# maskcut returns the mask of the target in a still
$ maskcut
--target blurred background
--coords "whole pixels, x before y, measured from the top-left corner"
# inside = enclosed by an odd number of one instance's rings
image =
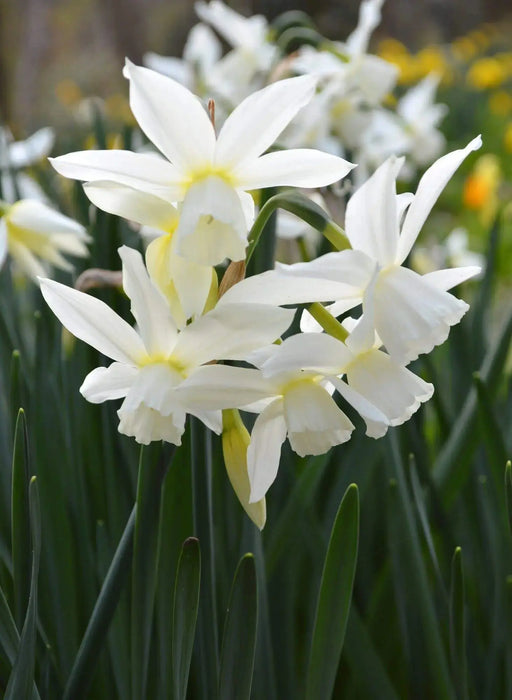
[[[180,55],[188,32],[196,21],[193,2],[189,0],[0,0],[0,121],[9,125],[15,136],[21,138],[42,125],[66,126],[69,122],[69,110],[85,98],[97,95],[108,100],[107,107],[114,116],[127,119],[125,98],[127,91],[120,71],[126,56],[139,63],[144,52],[149,50],[168,55]],[[395,38],[412,52],[426,45],[449,42],[487,24],[503,21],[510,10],[510,0],[414,0],[387,0],[384,5],[382,23],[374,37],[374,48],[384,36]],[[232,0],[228,5],[246,15],[261,13],[271,19],[288,9],[301,9],[313,17],[323,35],[336,39],[344,39],[357,23],[359,0]]]

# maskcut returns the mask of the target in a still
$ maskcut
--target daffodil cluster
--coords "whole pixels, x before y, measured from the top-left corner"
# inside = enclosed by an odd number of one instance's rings
[[[120,399],[119,430],[144,444],[160,439],[180,445],[188,413],[217,433],[224,433],[224,452],[229,476],[246,511],[261,528],[265,519],[264,497],[276,476],[285,439],[299,456],[320,454],[350,439],[355,426],[341,407],[347,402],[362,416],[368,435],[376,439],[406,420],[432,395],[433,387],[411,371],[407,364],[441,343],[469,307],[447,291],[478,272],[477,266],[437,271],[420,276],[403,265],[441,190],[467,155],[480,146],[480,139],[437,160],[424,174],[415,194],[396,194],[396,180],[404,159],[390,156],[348,200],[345,218],[346,247],[308,262],[286,265],[244,279],[245,261],[256,216],[253,193],[260,188],[285,186],[315,189],[339,182],[354,166],[339,156],[307,147],[268,151],[296,116],[316,99],[319,77],[303,75],[274,82],[242,99],[216,132],[209,112],[192,92],[174,79],[126,62],[131,106],[140,126],[158,151],[153,154],[116,150],[76,152],[51,160],[62,175],[85,181],[84,191],[95,206],[152,229],[157,235],[147,249],[145,264],[139,252],[124,246],[120,250],[124,291],[130,299],[134,328],[100,300],[51,280],[41,280],[41,290],[48,304],[67,329],[114,362],[91,371],[80,390],[91,403]],[[348,44],[365,75],[365,40],[357,35]],[[235,410],[257,414],[250,438]],[[299,333],[289,334],[297,306],[306,304]],[[229,266],[219,287],[218,272],[226,260]],[[366,15],[365,32],[375,19]],[[365,3],[366,14],[375,3]]]

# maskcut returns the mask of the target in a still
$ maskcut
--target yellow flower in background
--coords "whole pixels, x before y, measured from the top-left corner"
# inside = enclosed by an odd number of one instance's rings
[[[467,178],[464,186],[463,197],[464,205],[470,209],[477,211],[479,215],[479,219],[484,226],[490,225],[496,213],[499,204],[498,193],[498,189],[502,181],[502,172],[498,157],[493,154],[484,154],[477,160],[471,173]]]
[[[505,129],[504,138],[504,145],[505,149],[508,153],[512,153],[512,121],[507,124],[507,125]]]
[[[508,92],[504,90],[498,90],[489,97],[489,107],[492,113],[499,116],[505,116],[512,113],[512,95]]]
[[[463,36],[456,39],[452,42],[451,47],[452,52],[455,58],[463,62],[469,61],[478,53],[478,48],[474,42],[467,36]]]
[[[500,62],[495,57],[486,57],[475,61],[468,71],[466,78],[468,84],[472,87],[478,90],[482,90],[496,88],[502,84],[506,77],[506,72]]]

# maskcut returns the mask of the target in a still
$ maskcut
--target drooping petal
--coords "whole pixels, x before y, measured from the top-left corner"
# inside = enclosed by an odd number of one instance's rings
[[[126,365],[118,362],[114,362],[108,367],[99,367],[90,372],[85,378],[79,390],[86,400],[92,403],[101,403],[108,400],[112,400],[122,398],[126,396],[137,375],[138,369],[132,366]]]
[[[57,233],[70,234],[85,241],[90,240],[84,227],[79,223],[55,210],[44,203],[36,200],[25,199],[17,202],[10,208],[7,217],[9,224],[19,228],[28,230],[37,235],[50,236]]]
[[[283,413],[283,401],[279,398],[270,403],[257,418],[253,427],[251,435],[251,441],[247,450],[247,463],[250,485],[251,486],[249,503],[255,503],[263,498],[275,479],[278,471],[281,449],[287,434],[287,428]]]
[[[345,222],[347,235],[353,248],[365,253],[374,260],[378,261],[381,266],[386,266],[395,261],[398,236],[397,199],[396,192],[396,176],[403,163],[403,158],[389,157],[373,174],[352,196],[347,204]]]
[[[396,261],[399,265],[405,260],[435,202],[455,171],[469,154],[480,147],[483,141],[479,135],[469,143],[466,147],[447,154],[437,160],[425,173],[420,180],[415,197],[408,210],[404,220],[398,244]]]
[[[204,365],[195,371],[176,388],[176,393],[183,405],[188,408],[200,408],[210,410],[219,409],[240,408],[275,394],[272,384],[265,380],[260,372],[256,369],[244,368],[217,364],[215,365]]]
[[[235,261],[245,259],[248,230],[243,209],[236,190],[219,177],[209,176],[193,184],[188,190],[181,209],[179,223],[176,233],[176,253],[200,265],[213,266],[219,264],[226,258]]]
[[[406,268],[396,266],[380,274],[375,287],[374,303],[375,315],[375,328],[389,354],[404,365],[417,358],[419,354],[430,352],[433,348],[446,340],[451,326],[458,323],[469,307],[464,301],[458,299],[444,290],[436,288],[418,274]]]
[[[162,415],[157,411],[142,403],[134,410],[124,409],[124,403],[118,411],[120,422],[118,428],[120,433],[134,438],[138,443],[147,445],[154,441],[163,440],[177,446],[181,445],[181,438],[184,431],[186,415],[184,411],[178,410],[172,415],[172,420],[167,416]]]
[[[431,398],[434,390],[433,385],[426,382],[382,351],[376,349],[356,358],[347,371],[347,380],[350,386],[386,416],[387,420],[391,426],[399,425],[408,420],[421,404]]]
[[[330,380],[334,385],[342,397],[359,413],[366,423],[366,434],[370,437],[377,439],[385,435],[389,426],[389,421],[382,411],[375,406],[363,396],[342,380],[331,376]]]
[[[308,188],[313,188],[326,186],[336,182],[347,175],[355,165],[341,158],[315,149],[292,149],[272,152],[261,156],[254,161],[245,162],[235,170],[233,174],[238,186],[248,189],[258,189],[266,187],[283,186],[292,186]]]
[[[158,155],[154,154],[145,154],[113,149],[111,150],[96,150],[76,152],[49,159],[53,167],[62,175],[69,178],[86,181],[110,181],[129,186],[141,191],[153,194],[172,203],[183,198],[183,178],[180,172],[170,163]]]
[[[43,297],[62,324],[74,335],[110,358],[122,363],[136,366],[147,357],[146,350],[140,337],[132,327],[122,319],[109,307],[103,302],[96,298],[49,279],[41,279],[40,284]]]
[[[261,365],[262,374],[267,378],[290,370],[298,370],[313,371],[322,374],[342,374],[346,365],[352,361],[352,354],[342,342],[324,333],[307,333],[290,336],[280,345],[270,358]]]
[[[211,311],[197,319],[186,327],[179,335],[174,351],[173,356],[185,366],[194,367],[213,360],[242,360],[254,349],[273,343],[289,327],[295,311],[258,304],[227,304],[222,306],[217,306]]]
[[[258,157],[272,145],[279,135],[301,108],[309,102],[315,91],[316,79],[311,76],[301,76],[278,81],[247,97],[227,118],[220,132],[217,143],[215,158],[217,164],[230,168],[248,163]]]
[[[176,228],[178,221],[177,210],[170,202],[143,191],[119,183],[106,181],[95,181],[84,184],[84,191],[92,203],[97,207],[102,210],[146,226],[150,226],[159,229],[163,232],[171,232]]]
[[[304,381],[293,384],[286,392],[284,396],[284,412],[288,433],[288,439],[293,450],[300,456],[324,454],[332,447],[349,440],[354,426],[345,414],[341,411],[327,391],[313,381]]]
[[[460,284],[477,275],[481,272],[481,267],[477,266],[465,266],[467,267],[462,267],[433,271],[422,276],[425,281],[437,288],[446,291]]]
[[[186,88],[173,79],[146,68],[137,66],[127,60],[123,72],[130,82],[130,106],[140,127],[157,148],[183,173],[202,167],[212,162],[215,145],[215,132],[207,113],[198,98]]]
[[[123,267],[123,287],[131,302],[131,312],[137,322],[144,344],[149,355],[159,355],[165,357],[170,354],[177,338],[177,329],[164,296],[151,281],[139,252],[126,246],[122,246],[119,251]]]

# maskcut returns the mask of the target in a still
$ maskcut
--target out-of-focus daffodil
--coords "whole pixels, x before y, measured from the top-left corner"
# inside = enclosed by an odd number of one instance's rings
[[[481,223],[485,226],[489,226],[492,222],[496,214],[499,203],[498,190],[503,178],[499,158],[493,154],[483,154],[476,162],[471,172],[466,179],[464,186],[463,197],[463,201],[465,206],[478,212]]]

